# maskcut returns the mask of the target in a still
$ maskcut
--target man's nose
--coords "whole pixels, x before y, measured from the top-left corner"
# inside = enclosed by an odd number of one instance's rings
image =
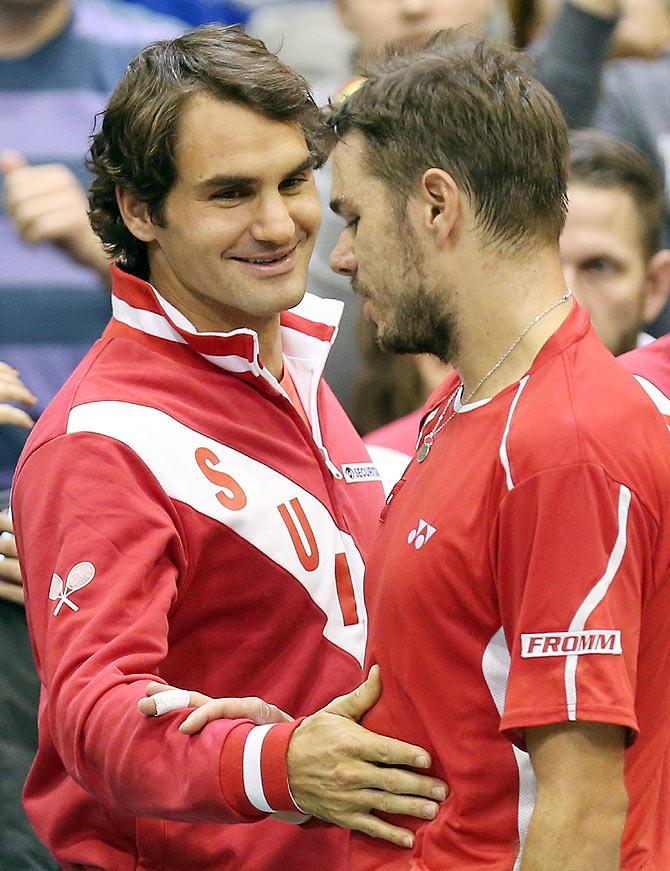
[[[358,264],[355,254],[351,246],[345,243],[340,239],[331,254],[329,260],[330,269],[341,275],[352,276],[356,273]]]
[[[278,192],[277,194],[264,197],[260,202],[251,227],[251,234],[257,240],[282,245],[292,242],[295,237],[295,223],[286,202]]]
[[[429,7],[430,3],[426,0],[402,0],[401,5],[401,14],[407,19],[415,20],[426,17],[429,11]]]

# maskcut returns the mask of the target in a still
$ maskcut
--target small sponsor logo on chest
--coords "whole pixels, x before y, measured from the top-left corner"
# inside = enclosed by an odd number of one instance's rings
[[[530,658],[594,654],[608,654],[617,655],[622,653],[621,630],[585,630],[574,632],[563,632],[528,634],[521,634],[522,649],[521,654],[523,658]]]
[[[407,537],[407,543],[414,546],[417,551],[424,546],[436,532],[436,528],[431,525],[424,520],[420,519],[416,528],[411,530]]]
[[[380,481],[381,477],[375,465],[370,462],[365,463],[346,463],[342,465],[342,470],[346,484],[365,483],[372,481]]]

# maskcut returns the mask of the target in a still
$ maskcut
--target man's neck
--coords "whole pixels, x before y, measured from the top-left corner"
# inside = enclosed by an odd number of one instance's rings
[[[71,11],[71,0],[43,0],[43,2],[4,2],[0,4],[0,59],[6,60],[28,56],[52,39],[64,29]]]
[[[198,332],[228,333],[240,329],[251,329],[257,334],[259,342],[259,355],[264,367],[278,380],[282,378],[283,370],[282,340],[279,314],[263,317],[255,317],[203,298],[184,293],[182,287],[175,291],[169,280],[161,280],[161,273],[154,263],[154,269],[150,268],[149,283],[192,324]]]
[[[473,282],[472,293],[462,294],[468,301],[468,309],[459,314],[460,350],[454,364],[464,383],[464,396],[473,401],[493,396],[523,376],[531,366],[543,345],[559,329],[571,310],[571,298],[564,299],[567,292],[557,256],[552,252],[539,252],[536,256],[511,260],[492,260],[488,270],[485,265],[477,282]]]

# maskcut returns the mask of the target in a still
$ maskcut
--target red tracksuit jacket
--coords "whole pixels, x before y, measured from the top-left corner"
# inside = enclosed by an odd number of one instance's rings
[[[326,827],[305,828],[271,818],[274,812],[296,811],[287,783],[286,752],[294,724],[256,727],[246,720],[221,720],[191,738],[177,731],[183,711],[148,720],[136,708],[152,678],[218,696],[259,696],[299,718],[360,682],[367,626],[363,580],[364,560],[384,496],[364,446],[321,377],[342,304],[309,297],[282,318],[284,359],[310,422],[309,428],[260,359],[256,333],[243,329],[227,334],[199,333],[147,283],[114,268],[113,321],[36,425],[19,463],[13,491],[14,522],[25,579],[28,620],[42,686],[39,750],[25,789],[25,807],[38,834],[65,869],[200,869],[329,869],[345,868],[347,833]]]

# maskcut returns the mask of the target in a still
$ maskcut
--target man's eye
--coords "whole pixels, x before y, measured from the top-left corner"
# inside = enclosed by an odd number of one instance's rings
[[[347,221],[345,225],[347,229],[356,229],[359,223],[360,218],[358,217],[354,217]]]
[[[241,199],[245,196],[247,192],[241,189],[232,189],[225,189],[214,192],[211,196],[211,200],[234,200]]]
[[[583,268],[586,271],[601,275],[607,274],[615,271],[615,264],[610,259],[603,257],[597,257],[599,258],[594,258],[584,263]]]
[[[280,188],[282,190],[294,190],[299,188],[306,183],[308,177],[304,176],[296,176],[285,180],[281,183]]]

